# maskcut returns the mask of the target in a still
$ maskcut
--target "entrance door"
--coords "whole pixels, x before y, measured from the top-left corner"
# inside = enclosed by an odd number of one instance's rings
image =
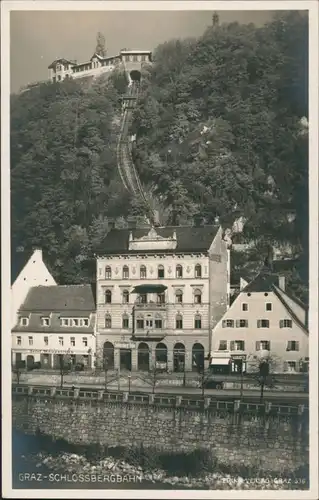
[[[26,361],[27,362],[27,366],[28,368],[33,366],[34,364],[34,356],[32,355],[28,355]]]
[[[126,370],[131,371],[132,366],[131,357],[132,359],[131,353],[131,349],[120,349],[120,370]]]

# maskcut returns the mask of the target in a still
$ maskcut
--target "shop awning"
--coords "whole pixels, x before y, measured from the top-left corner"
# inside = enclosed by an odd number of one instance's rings
[[[230,361],[230,358],[212,358],[210,365],[228,365]]]
[[[163,293],[167,288],[167,286],[160,284],[145,284],[141,285],[135,286],[131,293],[143,294],[144,293]]]

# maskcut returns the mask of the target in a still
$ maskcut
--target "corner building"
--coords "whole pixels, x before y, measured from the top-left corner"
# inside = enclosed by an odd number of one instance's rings
[[[208,363],[210,348],[210,333],[227,309],[229,288],[229,254],[219,226],[202,226],[200,227],[170,227],[138,229],[113,229],[109,232],[98,250],[97,265],[97,357],[105,363],[109,369],[132,370],[151,370],[155,368],[165,371],[185,371],[198,370]]]

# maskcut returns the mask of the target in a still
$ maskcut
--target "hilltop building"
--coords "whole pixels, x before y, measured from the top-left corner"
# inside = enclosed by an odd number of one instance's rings
[[[156,368],[171,371],[181,371],[200,370],[208,360],[210,349],[210,332],[227,310],[229,295],[229,254],[220,226],[184,227],[180,226],[139,229],[113,229],[108,233],[97,252],[97,355],[108,361],[107,365],[109,369],[146,370]]]
[[[273,360],[274,371],[278,373],[306,371],[309,360],[308,343],[309,339],[308,328],[308,314],[307,307],[301,302],[286,288],[285,277],[277,274],[265,266],[260,273],[248,284],[243,282],[243,288],[228,310],[212,331],[212,342],[211,363],[213,370],[217,372],[238,373],[251,371],[258,360],[259,351],[268,351]]]
[[[152,59],[152,55],[151,51],[145,50],[125,50],[120,51],[119,55],[108,57],[110,56],[103,57],[96,53],[93,54],[89,61],[78,63],[75,61],[63,58],[59,58],[55,60],[48,66],[49,72],[49,79],[53,82],[58,82],[70,78],[97,77],[109,73],[118,67],[126,71],[130,82],[134,77],[134,72],[139,72],[143,63],[149,63]]]
[[[30,288],[25,299],[19,308],[15,325],[12,330],[12,364],[15,365],[20,362],[25,362],[26,366],[31,366],[40,362],[42,368],[60,368],[60,356],[67,356],[72,365],[82,364],[93,369],[95,350],[95,313],[96,307],[94,295],[91,285],[56,285],[54,286],[36,286]]]

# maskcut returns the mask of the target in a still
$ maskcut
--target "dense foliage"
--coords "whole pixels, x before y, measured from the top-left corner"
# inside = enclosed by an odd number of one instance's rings
[[[169,41],[155,49],[153,64],[143,69],[142,93],[132,126],[132,132],[137,134],[135,160],[142,179],[166,223],[177,224],[188,222],[199,215],[211,223],[217,215],[228,228],[240,215],[246,219],[245,232],[246,236],[262,243],[287,242],[307,259],[308,249],[308,81],[308,19],[295,11],[276,16],[274,21],[260,28],[235,23],[219,25],[215,22],[200,38]],[[12,98],[12,142],[11,155],[12,177],[12,229],[14,246],[41,246],[46,252],[55,275],[60,282],[77,282],[88,277],[81,264],[90,254],[93,245],[107,229],[107,216],[126,216],[129,212],[138,213],[142,210],[138,202],[125,196],[116,170],[115,147],[119,124],[119,95],[126,90],[123,75],[118,72],[108,81],[101,79],[87,86],[73,81],[57,84],[45,84]]]

